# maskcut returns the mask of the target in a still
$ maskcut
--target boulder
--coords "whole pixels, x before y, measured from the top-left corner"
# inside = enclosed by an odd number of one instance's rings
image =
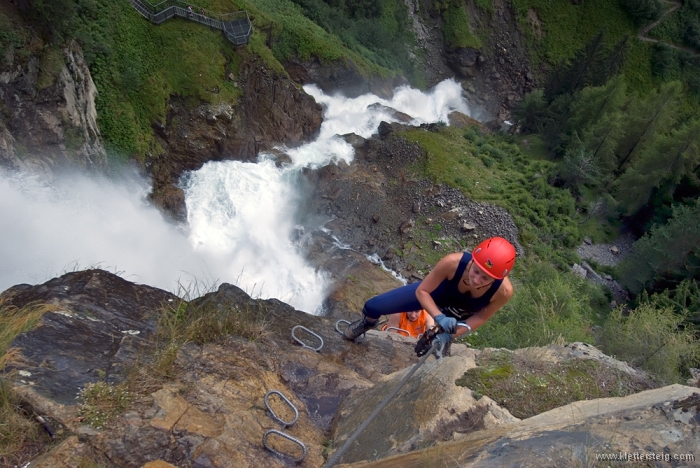
[[[463,434],[515,422],[519,420],[485,396],[476,401],[469,389],[456,386],[454,382],[467,370],[476,366],[473,350],[470,355],[454,356],[437,360],[430,360],[420,367],[400,391],[381,412],[380,416],[373,420],[346,451],[339,461],[343,463],[351,463],[363,460],[376,460],[398,453],[404,453],[431,445],[437,440],[452,440],[460,438]],[[405,369],[385,378],[369,389],[355,392],[341,407],[338,416],[338,421],[334,430],[334,446],[341,447],[343,442],[362,424],[387,395],[391,393],[403,380],[410,369]]]
[[[631,457],[625,461],[640,461],[640,456],[653,456],[654,461],[668,462],[672,460],[679,466],[696,466],[697,442],[700,396],[697,388],[674,385],[619,398],[610,398],[576,402],[521,421],[465,434],[461,439],[443,443],[406,454],[396,455],[373,462],[360,464],[365,468],[384,468],[417,467],[427,463],[435,467],[443,464],[476,467],[509,466],[585,466],[598,464],[600,455],[616,456],[621,454]],[[365,447],[367,454],[371,454],[372,445]]]

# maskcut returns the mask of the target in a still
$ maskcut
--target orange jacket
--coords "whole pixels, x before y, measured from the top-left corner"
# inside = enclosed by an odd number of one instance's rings
[[[417,320],[413,322],[409,321],[406,313],[401,311],[400,315],[399,324],[398,328],[405,330],[413,337],[418,337],[423,334],[426,330],[426,323],[428,315],[425,310],[421,310],[421,313]],[[386,325],[381,329],[385,330],[387,327]],[[398,333],[405,336],[405,334],[400,332]]]

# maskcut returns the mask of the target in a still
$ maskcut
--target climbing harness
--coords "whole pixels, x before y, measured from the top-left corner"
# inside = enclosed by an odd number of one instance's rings
[[[351,324],[351,322],[347,320],[341,319],[336,322],[335,327],[336,331],[340,334],[344,336],[343,330],[340,330],[339,325],[341,323],[345,323],[347,329],[347,326]],[[359,344],[359,343],[363,342],[366,337],[365,333],[363,333],[363,334],[357,337],[354,341]]]
[[[305,459],[307,452],[307,448],[302,442],[295,438],[287,434],[277,430],[272,429],[265,432],[263,436],[262,442],[264,447],[275,454],[284,458],[286,457],[290,457],[290,455],[278,451],[274,449],[267,444],[267,439],[269,435],[274,434],[286,439],[299,445],[302,449],[302,455],[299,457],[291,457],[295,463],[299,463]]]
[[[291,333],[293,339],[297,342],[303,347],[318,352],[322,348],[324,343],[322,337],[305,327],[301,325],[296,325],[298,326],[293,327]],[[297,328],[303,330],[317,338],[320,342],[319,346],[315,348],[306,344],[294,335]]]
[[[288,427],[292,425],[297,421],[299,413],[295,406],[291,402],[286,396],[279,391],[275,390],[271,390],[266,394],[264,398],[265,404],[270,413],[272,418],[277,421],[285,427]],[[293,420],[288,422],[284,420],[276,414],[269,404],[268,397],[273,394],[278,395],[293,410],[295,415]]]
[[[407,337],[409,337],[411,336],[409,332],[407,330],[396,327],[388,327],[384,329],[381,331],[386,331],[395,330],[399,333],[405,333]]]
[[[373,412],[355,431],[348,439],[328,461],[322,468],[330,468],[334,466],[355,440],[366,428],[370,423],[389,402],[425,361],[430,355],[430,351],[432,351],[439,346],[439,341],[433,340],[430,348],[426,351],[421,359],[414,366],[394,389],[377,407]]]

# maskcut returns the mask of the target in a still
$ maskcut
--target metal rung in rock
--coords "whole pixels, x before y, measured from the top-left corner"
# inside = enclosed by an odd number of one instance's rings
[[[293,327],[291,333],[293,339],[304,347],[318,352],[322,348],[324,343],[322,337],[312,331],[301,325],[296,325],[298,326]],[[305,331],[317,338],[320,342],[320,345],[316,348],[310,346],[305,343],[295,336],[295,330],[300,329]]]
[[[279,391],[275,390],[271,390],[266,394],[264,398],[265,404],[271,415],[271,417],[277,421],[285,427],[291,426],[297,421],[299,414],[296,408],[286,396]],[[277,394],[285,402],[291,407],[295,415],[293,420],[289,422],[285,421],[276,414],[269,404],[268,397],[273,394]]]
[[[307,452],[307,448],[302,442],[295,438],[283,432],[276,430],[272,429],[265,432],[263,436],[262,442],[264,447],[268,450],[279,456],[292,458],[294,462],[299,463],[305,459]],[[267,439],[270,434],[275,434],[280,436],[299,445],[302,449],[302,455],[299,457],[294,457],[284,453],[278,451],[270,447],[267,443]]]
[[[386,331],[395,330],[400,333],[405,333],[407,337],[409,337],[411,336],[409,332],[407,330],[396,327],[388,327],[382,331]]]

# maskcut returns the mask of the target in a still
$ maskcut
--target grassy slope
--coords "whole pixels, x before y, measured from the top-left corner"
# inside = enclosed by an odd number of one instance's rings
[[[357,53],[346,48],[340,40],[303,16],[300,8],[289,0],[201,0],[196,6],[212,12],[223,13],[246,9],[253,20],[254,33],[248,46],[236,48],[218,31],[178,18],[154,26],[143,18],[125,1],[86,0],[74,3],[75,14],[70,15],[69,37],[76,37],[82,46],[99,93],[97,100],[98,122],[111,157],[116,160],[132,158],[142,159],[147,152],[157,153],[163,150],[156,145],[151,126],[155,121],[164,121],[170,96],[192,98],[193,105],[200,102],[236,102],[242,91],[227,79],[229,73],[237,74],[237,66],[247,54],[259,55],[272,68],[285,73],[280,61],[295,55],[303,59],[317,58],[322,62],[351,60],[362,74],[388,76],[395,72],[368,61]],[[57,55],[43,52],[59,49],[39,41],[13,8],[3,8],[0,12],[0,51],[12,49],[21,56],[43,55],[47,60]]]
[[[545,0],[513,0],[519,21],[531,47],[530,51],[535,64],[556,65],[573,57],[577,51],[581,49],[601,30],[605,31],[605,41],[609,46],[628,36],[632,38],[623,71],[626,80],[632,89],[645,90],[655,84],[649,60],[651,45],[636,39],[637,29],[632,21],[619,6],[617,2],[606,0],[588,0],[579,5],[574,5],[570,2],[564,2]],[[528,18],[529,10],[535,11],[541,23],[542,36],[537,35]]]

